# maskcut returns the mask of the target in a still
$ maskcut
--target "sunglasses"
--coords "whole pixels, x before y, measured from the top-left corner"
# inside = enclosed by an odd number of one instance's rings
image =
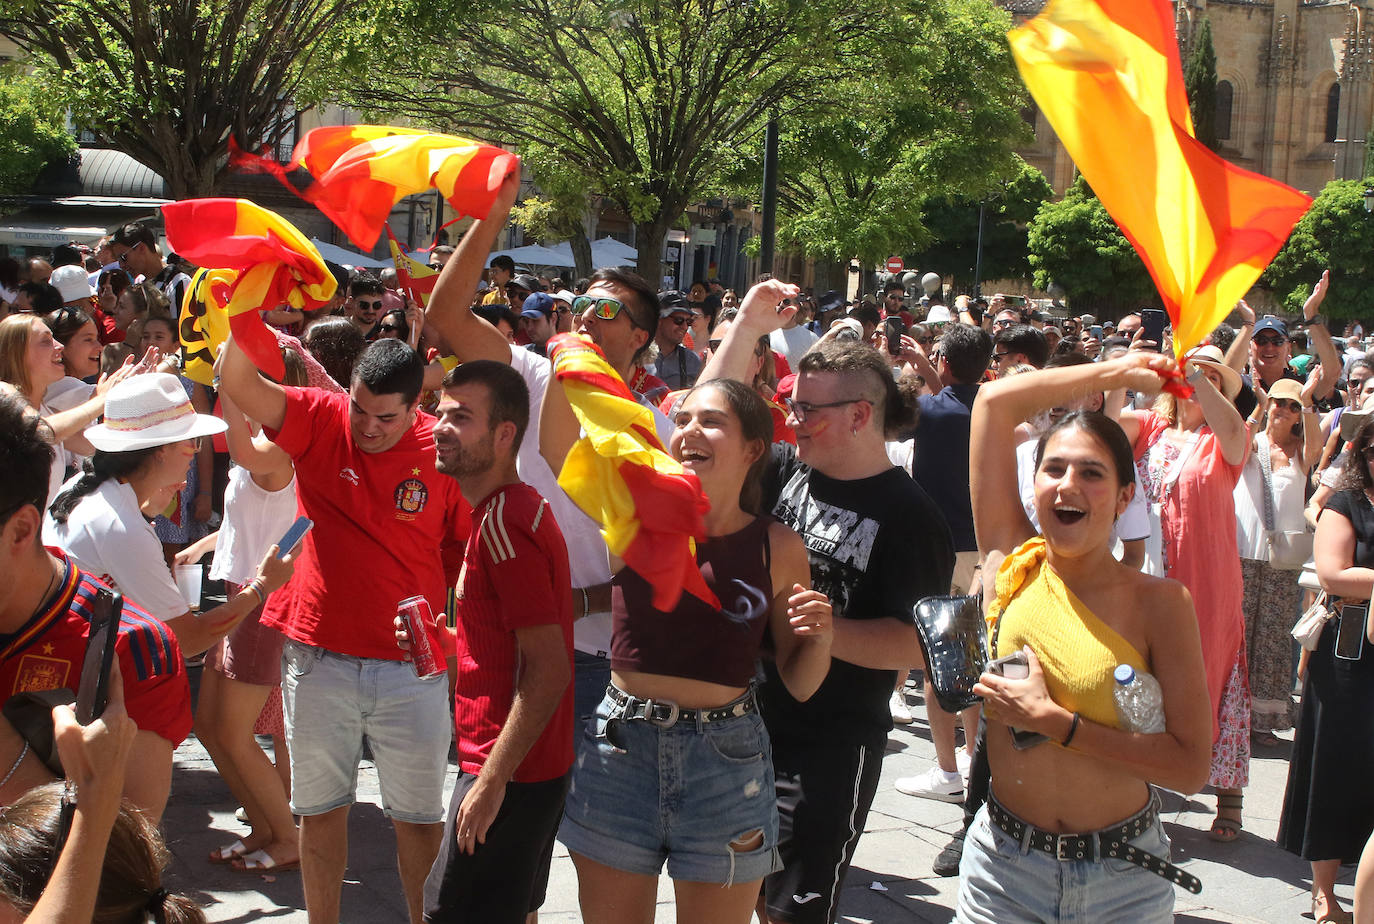
[[[362,300],[356,300],[357,307],[363,310],[379,310],[383,305],[383,300],[378,300],[374,302]]]
[[[1302,405],[1296,401],[1284,399],[1275,399],[1274,404],[1276,408],[1283,408],[1295,413],[1301,413],[1302,409]]]
[[[124,253],[118,257],[118,262],[122,265],[127,265],[128,259],[130,255],[134,250],[143,245],[143,242],[139,241],[129,246]]]
[[[1268,346],[1276,346],[1281,345],[1286,342],[1286,338],[1279,336],[1261,336],[1253,338],[1253,342],[1259,345]]]
[[[573,310],[580,315],[592,308],[593,316],[601,320],[610,321],[615,319],[625,307],[624,303],[618,299],[607,297],[595,297],[583,295],[576,297],[573,301]]]
[[[667,319],[676,326],[683,327],[687,326],[690,322],[690,317],[687,317],[679,315],[672,315]]]
[[[994,364],[999,364],[1010,354],[1010,350],[1005,352],[994,352],[992,358]]]

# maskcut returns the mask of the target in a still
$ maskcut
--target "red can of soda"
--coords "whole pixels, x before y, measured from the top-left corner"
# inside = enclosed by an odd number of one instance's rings
[[[432,634],[433,630],[433,618],[431,609],[426,598],[422,594],[402,600],[398,605],[398,613],[404,622],[410,641],[410,655],[418,676],[423,678],[445,673],[446,669],[443,659],[439,657]]]

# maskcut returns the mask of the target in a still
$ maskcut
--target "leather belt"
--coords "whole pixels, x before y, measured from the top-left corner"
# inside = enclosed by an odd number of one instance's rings
[[[1194,894],[1201,893],[1202,883],[1198,878],[1164,859],[1132,846],[1129,841],[1143,834],[1154,826],[1158,818],[1157,799],[1153,794],[1145,809],[1118,825],[1092,832],[1076,834],[1061,834],[1037,828],[1012,814],[990,794],[987,805],[989,820],[1000,830],[1027,848],[1049,854],[1061,861],[1077,861],[1111,859],[1124,860],[1171,881]]]
[[[611,717],[626,720],[642,720],[661,728],[670,728],[680,722],[692,724],[706,724],[743,716],[757,711],[757,705],[753,688],[732,702],[709,709],[692,709],[682,708],[672,701],[651,698],[643,699],[631,695],[612,685],[607,686],[607,695],[616,705],[621,714]]]

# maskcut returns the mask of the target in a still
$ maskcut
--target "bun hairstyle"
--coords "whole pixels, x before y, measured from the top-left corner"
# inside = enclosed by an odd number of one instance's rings
[[[53,500],[49,512],[56,523],[63,525],[82,500],[97,490],[109,479],[130,477],[135,473],[163,447],[159,446],[120,452],[110,452],[97,449],[79,479]]]
[[[888,357],[869,345],[853,341],[828,339],[820,341],[807,351],[798,362],[798,374],[817,372],[831,373],[854,381],[859,387],[859,394],[873,405],[875,419],[880,422],[884,437],[895,438],[914,429],[918,414],[917,406],[910,391],[902,392],[894,378]]]

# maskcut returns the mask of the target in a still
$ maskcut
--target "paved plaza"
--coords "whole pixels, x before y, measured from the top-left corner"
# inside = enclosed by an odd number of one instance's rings
[[[1200,896],[1178,891],[1178,922],[1298,922],[1309,919],[1309,865],[1273,845],[1286,777],[1288,747],[1258,750],[1251,768],[1251,786],[1246,790],[1245,830],[1240,840],[1227,846],[1208,841],[1205,831],[1213,815],[1214,798],[1166,796],[1166,829],[1173,841],[1175,861],[1201,878],[1205,886]],[[933,876],[931,863],[961,819],[960,806],[907,797],[892,788],[895,778],[921,773],[934,764],[934,752],[915,691],[909,697],[919,721],[890,735],[881,784],[840,905],[840,920],[854,924],[944,924],[951,919],[958,879]],[[167,887],[189,893],[203,905],[211,922],[279,921],[286,924],[306,921],[299,872],[267,876],[237,872],[205,860],[211,849],[231,842],[245,830],[232,816],[236,807],[204,749],[193,737],[177,750],[172,802],[164,820],[173,857]],[[358,801],[351,814],[349,866],[343,889],[343,924],[406,924],[390,826],[381,812],[375,770],[365,761],[359,780]],[[555,852],[548,899],[539,918],[543,924],[579,921],[575,872],[561,844]],[[671,883],[664,877],[660,887],[658,922],[674,922]],[[1337,892],[1349,908],[1354,868],[1346,868]]]

